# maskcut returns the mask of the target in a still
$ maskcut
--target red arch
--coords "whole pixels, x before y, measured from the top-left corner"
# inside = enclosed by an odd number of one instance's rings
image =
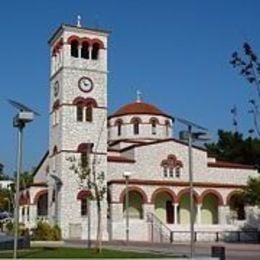
[[[157,124],[159,124],[159,120],[157,118],[153,117],[151,118],[150,118],[149,122],[151,125],[153,121]]]
[[[95,38],[91,40],[91,43],[92,47],[94,44],[98,44],[99,46],[99,48],[104,49],[104,43],[100,40]]]
[[[97,107],[97,103],[95,99],[91,98],[86,98],[85,101],[85,105],[88,106],[89,106],[89,105],[93,107]]]
[[[182,196],[188,193],[188,194],[190,193],[190,189],[188,188],[182,190],[178,193],[177,197],[177,201],[179,204]],[[198,203],[199,199],[199,197],[198,193],[194,190],[193,189],[193,193],[195,200],[195,202]]]
[[[114,126],[117,126],[119,124],[123,124],[123,120],[122,119],[118,119],[114,122]]]
[[[81,41],[81,40],[78,36],[74,35],[73,35],[69,37],[67,41],[68,44],[71,44],[72,41],[77,40],[79,44]]]
[[[216,198],[217,196],[218,201],[218,205],[222,205],[220,206],[224,205],[224,201],[220,193],[217,191],[213,189],[209,189],[205,190],[200,196],[199,199],[199,203],[203,203],[203,201],[204,197],[210,194],[213,194]]]
[[[138,117],[133,117],[132,119],[131,117],[130,123],[133,123],[137,121],[138,123],[142,123],[142,120]]]
[[[79,144],[77,148],[77,152],[81,153],[88,152],[92,152],[93,144],[94,143],[82,143],[80,144]]]
[[[148,201],[148,199],[146,193],[140,188],[136,186],[131,186],[128,188],[128,192],[135,191],[139,193],[142,197],[143,201],[143,203],[147,203]],[[124,189],[121,193],[119,198],[119,202],[122,203],[123,203],[126,191],[126,189]]]
[[[151,203],[155,203],[155,200],[158,194],[161,193],[167,193],[172,199],[174,203],[177,202],[177,197],[176,195],[171,189],[167,188],[159,188],[155,190],[152,195],[151,199]]]
[[[242,191],[240,190],[234,190],[232,191],[228,194],[228,195],[226,199],[226,205],[230,205],[230,201],[233,195],[238,194]]]
[[[90,199],[92,196],[92,195],[91,191],[87,190],[82,190],[78,192],[77,196],[77,200],[80,200],[85,199],[89,197]]]
[[[54,103],[53,106],[53,108],[51,109],[55,110],[59,108],[60,104],[60,102],[58,98]]]
[[[90,46],[92,42],[91,39],[87,38],[88,37],[84,37],[80,39],[80,42],[81,44],[86,43]]]
[[[26,196],[22,193],[21,194],[19,198],[19,205],[25,205],[27,202]]]
[[[73,105],[78,105],[80,103],[84,104],[85,103],[85,99],[82,97],[76,97],[73,101]]]
[[[49,190],[45,189],[40,191],[35,195],[34,200],[34,202],[32,203],[37,204],[38,201],[41,196],[47,194],[48,196],[48,191]]]

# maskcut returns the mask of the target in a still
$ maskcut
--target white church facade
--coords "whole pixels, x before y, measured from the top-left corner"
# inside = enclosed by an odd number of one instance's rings
[[[129,240],[152,241],[158,232],[158,228],[163,229],[166,236],[175,232],[175,239],[187,239],[190,216],[188,148],[186,143],[172,137],[175,122],[174,117],[162,111],[158,108],[139,99],[122,107],[109,116],[107,111],[108,67],[107,58],[109,32],[80,26],[62,25],[49,40],[51,61],[50,77],[49,136],[49,149],[34,172],[34,183],[20,194],[20,221],[30,228],[34,227],[39,220],[55,223],[61,227],[63,239],[95,239],[97,220],[96,201],[89,200],[91,191],[79,184],[78,178],[71,169],[71,163],[68,158],[88,153],[90,160],[96,160],[95,171],[103,174],[105,179],[106,193],[102,202],[102,231],[104,240],[120,240],[126,238],[126,180],[124,173],[131,173],[128,179],[129,215]],[[235,196],[245,185],[249,176],[256,177],[259,173],[251,166],[219,161],[212,157],[202,147],[192,146],[193,157],[195,217],[195,231],[210,231],[239,230],[253,213],[251,206],[235,205]]]

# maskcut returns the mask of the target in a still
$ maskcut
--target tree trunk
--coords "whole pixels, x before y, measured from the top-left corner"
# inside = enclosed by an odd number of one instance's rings
[[[99,254],[102,250],[102,237],[101,220],[102,216],[101,215],[101,202],[99,196],[97,196],[97,216],[98,220],[97,227],[97,239],[96,243],[97,241],[96,247],[97,245],[97,251]]]

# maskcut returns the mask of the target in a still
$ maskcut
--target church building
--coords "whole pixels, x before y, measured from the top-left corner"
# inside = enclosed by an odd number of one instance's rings
[[[50,61],[49,148],[34,172],[34,183],[20,193],[20,221],[27,227],[32,228],[36,226],[37,221],[47,221],[51,224],[59,224],[63,239],[95,239],[97,227],[97,211],[95,199],[91,199],[93,191],[81,183],[77,174],[72,169],[71,157],[80,160],[86,155],[90,158],[90,164],[95,161],[94,169],[97,175],[102,175],[106,191],[101,203],[102,225],[103,240],[124,240],[128,234],[130,240],[142,241],[163,240],[184,240],[189,238],[190,209],[189,182],[189,151],[187,143],[173,137],[175,118],[154,105],[142,100],[139,94],[135,101],[123,106],[108,116],[107,97],[109,85],[107,81],[108,71],[108,63],[107,58],[109,49],[108,40],[110,32],[105,30],[82,27],[79,22],[77,26],[61,25],[49,39]],[[210,232],[215,232],[238,230],[246,223],[252,211],[251,207],[237,204],[236,195],[246,184],[249,176],[258,177],[258,172],[254,167],[235,163],[219,161],[207,153],[206,149],[192,144],[195,231],[209,232],[207,235],[198,236],[197,239],[213,239]]]

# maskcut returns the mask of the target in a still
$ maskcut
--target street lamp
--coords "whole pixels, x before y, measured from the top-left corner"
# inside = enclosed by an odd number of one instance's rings
[[[190,196],[190,258],[194,257],[193,256],[194,248],[194,224],[195,220],[194,213],[194,200],[193,193],[194,195],[193,186],[193,170],[192,149],[192,142],[195,141],[205,141],[210,139],[207,135],[207,129],[191,122],[183,119],[177,118],[177,120],[188,127],[188,131],[181,131],[180,134],[180,139],[188,141],[188,146],[189,176]],[[192,132],[192,127],[202,130],[201,132]]]
[[[20,174],[22,170],[22,151],[23,131],[24,127],[25,129],[26,124],[32,121],[33,121],[35,115],[40,115],[31,109],[18,102],[12,100],[8,100],[9,103],[18,110],[18,112],[13,119],[13,127],[17,128],[18,129],[17,150],[17,163],[16,184],[15,202],[14,217],[14,247],[13,258],[16,259],[17,257],[18,232],[19,218],[19,191]]]
[[[127,171],[123,173],[123,176],[125,179],[126,190],[125,195],[125,204],[126,220],[126,242],[128,246],[129,238],[129,179],[131,175],[131,174],[132,173]]]

